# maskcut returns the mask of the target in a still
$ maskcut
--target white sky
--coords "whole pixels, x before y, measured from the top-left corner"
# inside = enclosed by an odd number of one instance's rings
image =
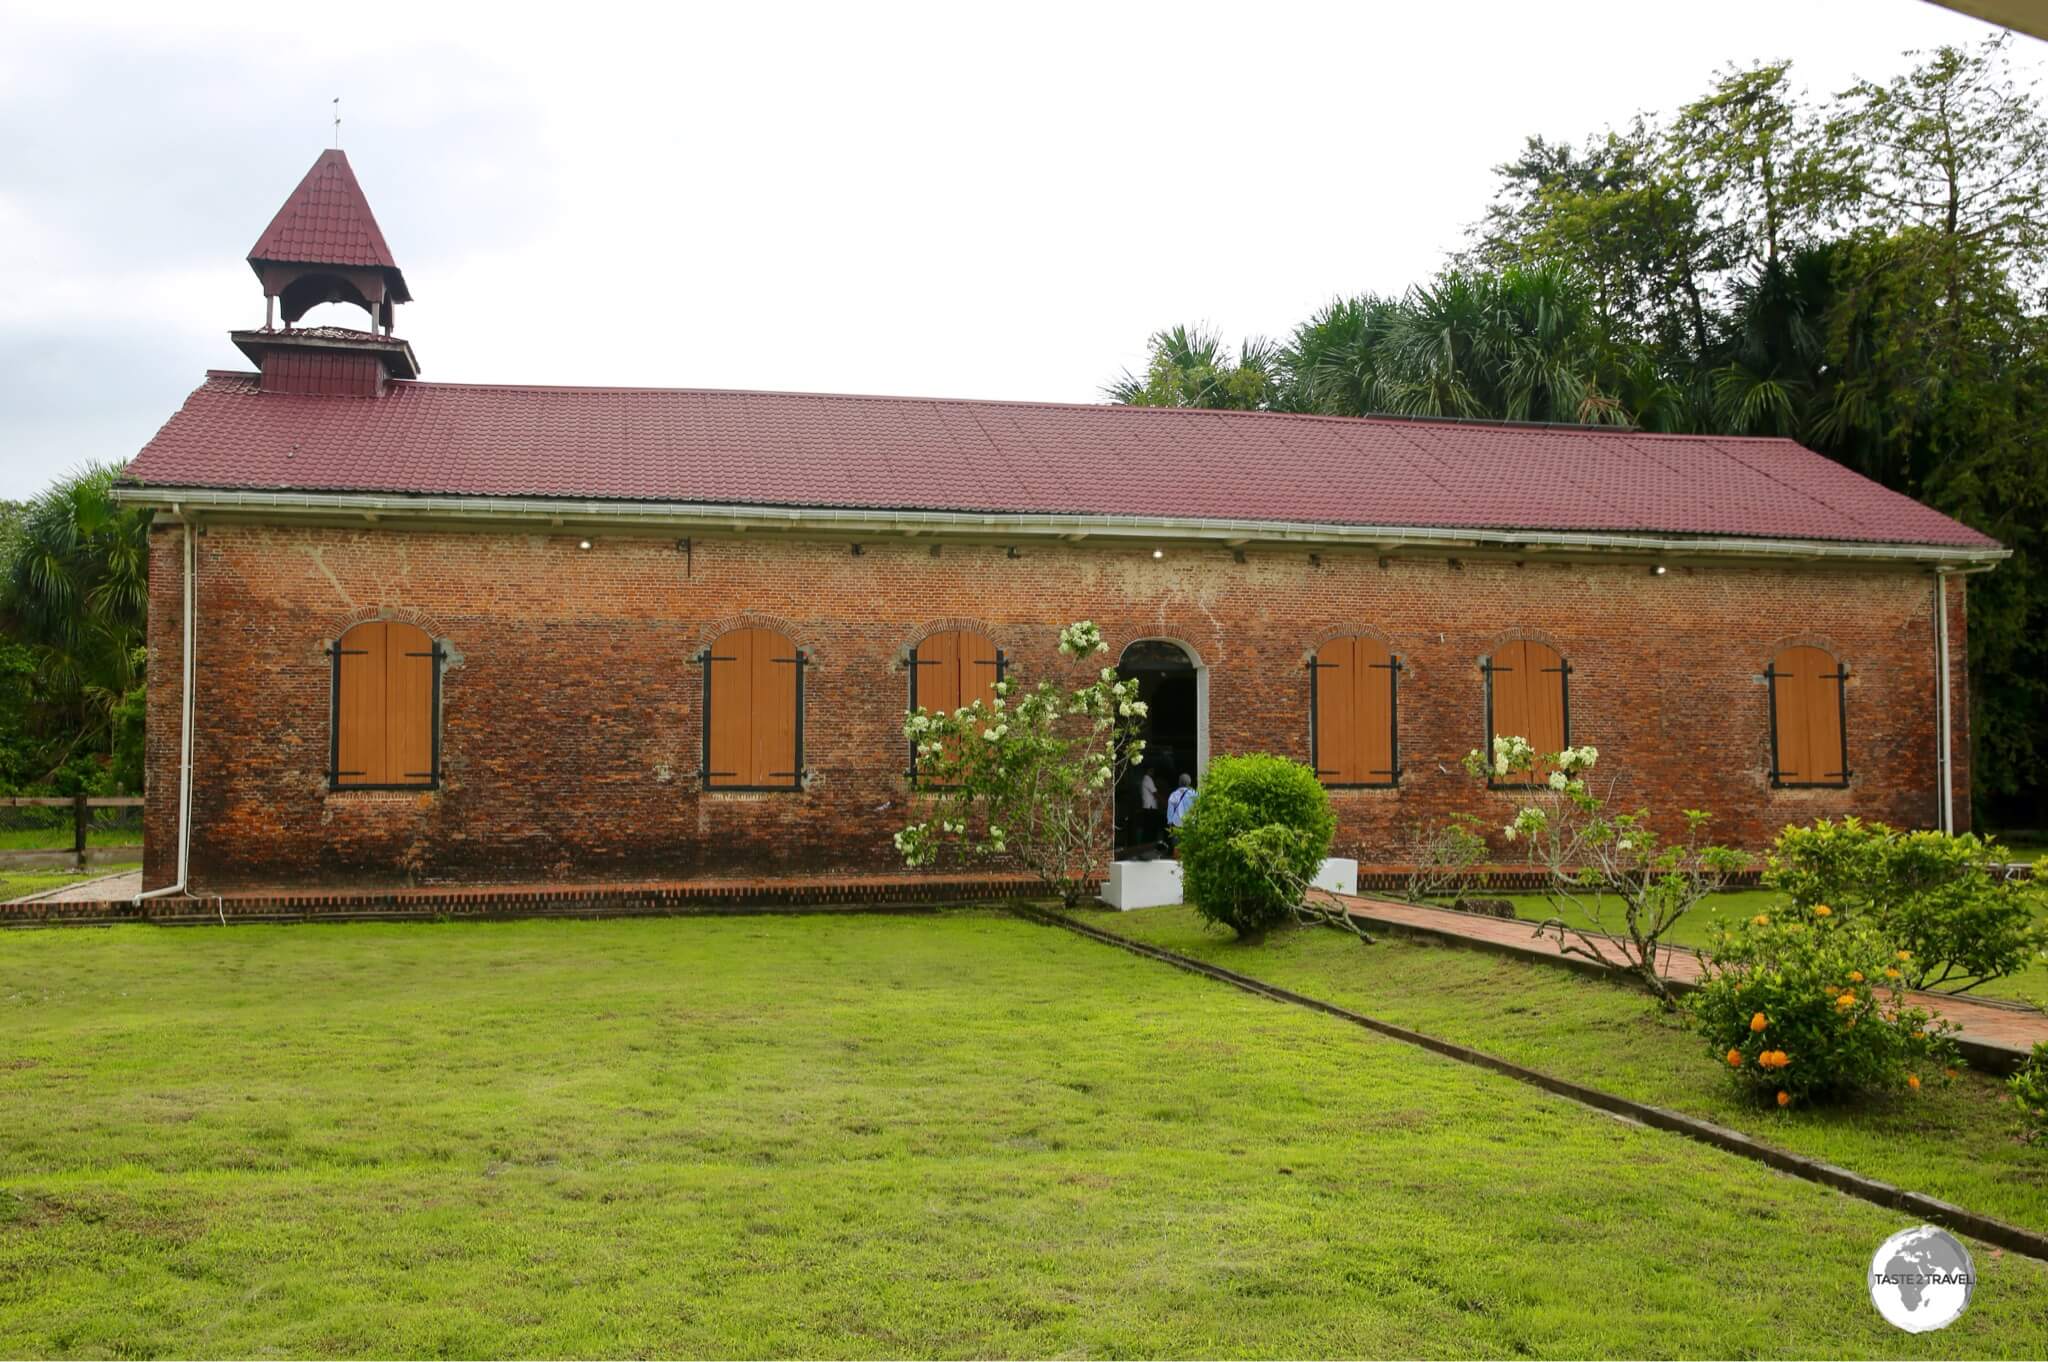
[[[1981,39],[1985,25],[1916,0],[1484,0],[1326,4],[568,5],[23,5],[0,0],[0,497],[23,497],[87,458],[126,459],[211,367],[246,368],[224,332],[261,322],[262,294],[242,257],[330,136],[330,98],[342,95],[342,141],[416,297],[398,318],[429,379],[765,388],[1090,401],[1170,322],[1209,322],[1229,337],[1283,334],[1326,298],[1362,290],[1396,291],[1430,274],[1484,210],[1495,166],[1531,132],[1565,139],[1697,96],[1723,63],[1791,57],[1797,80],[1818,92],[1905,69],[1904,49]],[[2022,37],[2014,54],[2029,71],[2048,70],[2048,46]]]

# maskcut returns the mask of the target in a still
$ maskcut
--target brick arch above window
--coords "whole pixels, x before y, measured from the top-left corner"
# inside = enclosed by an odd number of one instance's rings
[[[1851,774],[1847,741],[1847,668],[1831,650],[1810,644],[1795,644],[1777,649],[1764,671],[1768,683],[1772,786],[1780,788],[1846,787]]]
[[[806,666],[815,671],[821,664],[821,656],[812,631],[787,618],[753,610],[744,610],[735,614],[701,622],[693,633],[685,636],[691,639],[691,653],[700,652],[725,635],[741,629],[766,629],[782,635],[806,653]]]

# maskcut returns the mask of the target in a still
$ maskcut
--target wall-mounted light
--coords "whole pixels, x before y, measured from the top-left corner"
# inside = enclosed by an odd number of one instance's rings
[[[592,547],[592,541],[586,538],[579,541],[578,546],[579,550],[590,550]]]
[[[1006,556],[1011,559],[1018,559],[1022,557],[1021,552],[1014,546],[1010,546],[1007,550]]]
[[[851,544],[851,556],[862,556],[864,552],[863,546],[860,543],[856,542]]]
[[[1650,569],[1651,575],[1662,576],[1667,574],[1667,567],[1662,564],[1656,564]]]
[[[1158,560],[1163,559],[1164,555],[1163,550],[1155,548],[1152,552],[1153,559]]]

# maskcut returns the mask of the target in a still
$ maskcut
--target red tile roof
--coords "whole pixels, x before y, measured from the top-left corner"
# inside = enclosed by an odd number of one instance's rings
[[[249,253],[249,260],[380,268],[397,271],[397,265],[344,153],[337,148],[324,151],[283,205]]]
[[[259,393],[254,375],[214,372],[128,467],[128,479],[159,486],[626,500],[705,504],[1094,515],[1407,527],[1655,533],[1990,548],[1995,541],[1786,439],[1654,435],[1611,430],[1145,408],[730,391],[573,388],[392,382],[381,399],[335,399]]]

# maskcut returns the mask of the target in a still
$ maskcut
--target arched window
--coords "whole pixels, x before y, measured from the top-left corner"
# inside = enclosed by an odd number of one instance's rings
[[[1487,743],[1483,751],[1490,757],[1494,737],[1518,736],[1528,741],[1539,755],[1558,752],[1569,745],[1569,680],[1572,669],[1555,649],[1534,640],[1517,639],[1503,645],[1480,665],[1486,681]],[[1540,765],[1521,780],[1489,783],[1512,785],[1540,783],[1548,778],[1548,768]]]
[[[790,790],[802,788],[803,672],[807,656],[782,634],[770,629],[748,628],[729,631],[696,658],[703,668],[704,695],[702,777],[707,789]]]
[[[1772,748],[1771,782],[1778,787],[1846,786],[1850,774],[1846,748],[1846,670],[1827,650],[1810,646],[1792,646],[1779,651],[1764,671],[1770,691],[1770,728]]]
[[[399,620],[375,620],[354,625],[330,649],[332,664],[330,760],[331,788],[390,789],[434,788],[438,783],[440,754],[439,731],[440,678],[443,649],[421,629]]]
[[[1362,636],[1331,639],[1320,647],[1310,666],[1312,764],[1324,785],[1346,787],[1395,785],[1399,778],[1397,711],[1399,660],[1377,639]]]

